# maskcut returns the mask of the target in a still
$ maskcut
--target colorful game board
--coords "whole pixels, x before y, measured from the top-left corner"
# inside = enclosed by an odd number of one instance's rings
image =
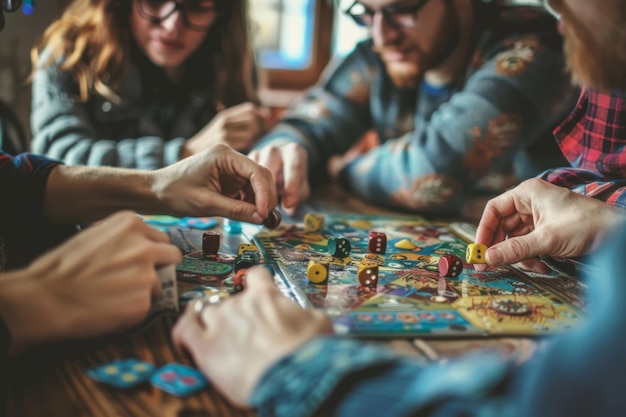
[[[253,238],[263,255],[272,262],[294,298],[304,306],[325,310],[333,318],[336,331],[351,334],[369,336],[470,337],[496,335],[543,335],[561,333],[577,325],[584,315],[586,286],[570,273],[554,267],[549,274],[526,274],[512,267],[490,268],[483,272],[476,271],[472,265],[464,264],[463,272],[456,278],[442,278],[438,271],[438,261],[441,255],[455,254],[464,259],[467,243],[472,241],[475,228],[470,224],[435,222],[416,217],[401,217],[337,215],[326,217],[324,231],[317,233],[305,233],[302,225],[282,226],[275,230],[262,230]],[[361,286],[356,278],[358,264],[364,258],[379,264],[379,281],[375,290]],[[328,285],[314,285],[307,280],[306,270],[310,260],[321,260],[331,263]],[[350,257],[342,259],[330,256],[326,250],[329,237],[348,237],[352,246]],[[368,253],[367,247],[370,230],[387,234],[387,248],[384,255]]]

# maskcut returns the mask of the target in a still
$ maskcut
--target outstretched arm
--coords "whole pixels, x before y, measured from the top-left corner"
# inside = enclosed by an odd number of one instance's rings
[[[74,223],[97,220],[122,208],[150,214],[158,213],[179,216],[202,216],[217,215],[258,224],[265,220],[277,203],[277,196],[270,172],[226,145],[215,145],[202,152],[170,166],[154,171],[146,171],[104,167],[60,166],[52,171],[48,180],[45,202],[45,213],[51,221],[62,223]]]

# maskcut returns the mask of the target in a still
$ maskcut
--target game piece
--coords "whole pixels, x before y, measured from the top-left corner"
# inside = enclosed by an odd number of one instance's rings
[[[493,310],[499,313],[507,315],[516,316],[528,315],[532,311],[528,304],[519,302],[511,299],[507,299],[505,300],[492,300],[489,307]]]
[[[304,233],[315,233],[319,232],[323,230],[325,226],[325,218],[323,214],[319,213],[307,213],[304,217]]]
[[[150,380],[151,384],[173,395],[180,396],[188,396],[208,386],[208,382],[199,370],[177,363],[171,363],[166,365],[153,374]]]
[[[417,246],[413,244],[410,240],[406,239],[404,239],[397,241],[393,246],[397,249],[408,250],[412,250],[411,251],[417,248]]]
[[[337,257],[344,258],[349,256],[351,249],[351,244],[349,240],[345,238],[338,238],[332,237],[328,239],[328,243],[327,248],[330,255]]]
[[[247,268],[243,269],[239,269],[236,273],[233,282],[233,293],[237,293],[242,291],[245,289],[246,283],[246,278]]]
[[[445,277],[458,277],[463,270],[463,264],[462,260],[459,256],[452,254],[448,254],[440,257],[438,264],[438,269],[440,274]]]
[[[376,289],[378,284],[379,267],[376,265],[367,265],[361,264],[358,269],[357,278],[360,284],[364,286],[372,289]]]
[[[321,262],[310,260],[307,269],[307,277],[310,282],[318,285],[327,283],[329,274],[329,264],[326,262]]]
[[[121,360],[115,360],[110,362],[87,370],[87,375],[94,380],[113,386],[124,389],[133,387],[149,379],[154,371],[154,367],[151,363],[142,361],[135,359],[123,359]]]
[[[483,244],[475,243],[471,243],[467,245],[466,254],[466,259],[467,263],[472,264],[486,264],[485,256],[485,252],[487,251],[487,246]]]
[[[204,256],[216,256],[218,252],[220,245],[220,233],[216,232],[208,231],[204,231],[202,237],[202,251]]]
[[[387,236],[383,233],[374,231],[371,231],[369,235],[368,247],[368,251],[372,253],[380,254],[384,254],[386,251]]]
[[[248,243],[243,243],[239,245],[238,250],[238,255],[242,255],[245,252],[257,252],[258,254],[258,249],[256,245]]]
[[[235,272],[236,272],[242,269],[247,269],[253,266],[260,264],[260,256],[258,252],[247,251],[239,255],[235,259],[235,263],[234,268]]]
[[[237,234],[242,233],[242,223],[238,221],[232,220],[224,217],[223,222],[223,231],[229,234]]]
[[[280,224],[282,219],[282,215],[281,214],[278,210],[274,209],[273,209],[270,214],[268,218],[264,221],[264,226],[269,229],[273,229],[277,228]]]

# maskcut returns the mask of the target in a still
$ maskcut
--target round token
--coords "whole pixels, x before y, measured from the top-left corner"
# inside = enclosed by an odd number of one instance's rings
[[[282,219],[282,215],[281,214],[278,210],[274,209],[273,209],[270,214],[268,218],[264,221],[264,226],[269,229],[273,229],[277,228],[280,224]]]
[[[531,309],[529,305],[525,303],[518,302],[511,299],[507,299],[505,300],[492,300],[489,307],[493,310],[501,314],[516,316],[526,315],[530,313]]]

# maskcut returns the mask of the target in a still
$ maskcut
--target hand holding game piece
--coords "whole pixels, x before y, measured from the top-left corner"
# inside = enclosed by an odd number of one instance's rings
[[[13,336],[14,350],[19,350],[34,344],[72,338],[84,338],[131,327],[144,319],[151,305],[151,295],[159,282],[156,269],[160,264],[177,264],[182,258],[180,251],[170,243],[167,235],[146,224],[132,212],[122,212],[107,218],[105,222],[90,227],[62,245],[39,258],[26,269],[4,275],[5,294],[10,295],[13,285],[17,291],[30,292],[29,296],[9,297],[3,301],[3,317]],[[23,279],[23,275],[29,277],[40,277],[35,286]]]
[[[221,304],[204,307],[202,318],[207,327],[201,326],[192,310],[188,307],[173,329],[173,338],[177,346],[185,348],[192,356],[198,366],[218,389],[234,403],[240,405],[247,405],[252,391],[263,374],[273,363],[315,337],[332,333],[332,327],[328,318],[320,311],[303,309],[283,295],[273,282],[273,278],[265,268],[257,267],[248,270],[247,289],[239,295],[223,300]],[[233,369],[245,369],[247,372],[233,372]]]
[[[488,249],[486,245],[478,243],[471,243],[467,245],[466,254],[466,262],[470,264],[486,264],[485,254]]]
[[[245,156],[224,145],[215,145],[206,150],[167,167],[155,171],[154,186],[155,192],[169,214],[184,216],[199,216],[214,215],[261,225],[277,203],[277,193],[270,171],[258,165]]]
[[[623,210],[594,199],[586,197],[538,179],[530,179],[488,202],[483,214],[476,233],[476,241],[490,246],[486,253],[486,262],[491,265],[505,265],[523,261],[521,267],[545,274],[549,269],[537,258],[542,255],[572,257],[586,254],[595,250],[606,238],[606,234],[624,219]]]

